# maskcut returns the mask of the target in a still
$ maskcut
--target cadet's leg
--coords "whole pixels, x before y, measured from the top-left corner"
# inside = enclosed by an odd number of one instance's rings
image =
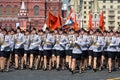
[[[71,68],[71,60],[72,56],[69,56],[69,68]]]
[[[15,69],[18,69],[18,62],[19,64],[18,60],[19,56],[18,58],[18,54],[15,54]]]
[[[40,61],[40,56],[39,54],[36,58],[35,65],[35,69],[37,70],[38,69],[38,65]]]
[[[67,65],[69,61],[69,56],[67,54],[66,56],[66,61]]]
[[[105,58],[103,54],[101,57],[101,62],[99,70],[101,71],[102,68],[104,63]]]
[[[38,60],[37,64],[40,69],[41,63],[41,55],[38,55],[38,57],[37,62]]]
[[[23,70],[24,58],[25,57],[21,56],[21,70]]]
[[[108,58],[108,69],[110,73],[112,69],[112,58]]]
[[[5,58],[3,57],[1,57],[1,71],[3,72],[5,64]]]
[[[86,69],[85,68],[85,51],[83,51],[82,56],[82,70]]]
[[[113,59],[112,60],[112,65],[114,72],[116,70],[116,66],[115,68],[116,62],[116,58],[115,58]]]
[[[24,66],[26,69],[27,63],[27,53],[25,53],[24,56]]]
[[[30,63],[29,68],[32,69],[33,67],[33,63],[34,55],[32,54],[30,54]]]
[[[24,49],[20,49],[20,54],[21,66],[21,70],[25,69],[24,68]]]
[[[43,66],[43,51],[41,51],[39,52],[38,61],[39,67],[40,69],[43,68],[44,64]]]
[[[48,56],[47,50],[44,50],[44,66],[43,70],[47,70],[47,54]]]
[[[49,61],[49,70],[51,70],[52,60],[52,50],[50,50],[48,51],[49,55],[48,54]]]
[[[118,70],[120,66],[120,59],[119,52],[116,53],[116,54],[118,66]]]
[[[92,62],[92,58],[93,52],[92,50],[89,50],[88,62],[88,66],[90,70],[92,66],[91,67]]]
[[[52,68],[55,68],[55,62],[56,60],[55,51],[56,50],[52,51]]]
[[[105,56],[106,52],[104,51],[103,53],[102,51],[101,62],[99,70],[101,70],[103,67],[105,59]]]
[[[56,50],[56,56],[57,54],[56,61],[56,70],[59,70],[60,61],[60,57],[61,51]]]
[[[79,60],[80,63],[79,66],[79,73],[82,73],[82,62],[80,58],[80,62]]]
[[[1,62],[1,71],[3,72],[5,68],[6,56],[5,52],[3,51],[2,50]]]
[[[84,61],[84,70],[87,66],[88,58],[85,58]]]
[[[88,51],[84,51],[83,55],[84,53],[84,57],[83,68],[84,69],[88,66],[87,61],[88,63]]]
[[[93,64],[94,62],[93,67],[94,72],[96,72],[96,68],[97,62],[97,57],[94,57]]]
[[[88,64],[89,68],[91,68],[92,56],[89,56],[89,63]]]
[[[10,53],[12,52],[8,52],[9,56],[8,54],[7,66],[7,70],[5,71],[9,71],[11,59],[12,54]]]
[[[108,70],[110,74],[112,70],[113,60],[115,60],[115,55],[114,54],[116,53],[112,52],[109,52],[108,57]]]
[[[47,58],[48,57],[44,56],[44,70],[47,69]]]
[[[62,57],[62,70],[64,70],[65,66],[65,57]]]
[[[43,61],[44,63],[44,57],[42,55],[40,62],[40,66],[43,70],[44,66]]]
[[[60,58],[59,54],[58,56],[57,54],[57,62],[56,69],[59,70]]]
[[[49,70],[51,70],[51,65],[52,61],[51,57],[49,57]]]
[[[71,70],[73,74],[74,73],[76,60],[74,57],[72,60],[71,66]]]
[[[37,65],[38,60],[37,62],[38,58],[38,55],[35,55],[34,58],[33,64],[36,70],[38,66]]]

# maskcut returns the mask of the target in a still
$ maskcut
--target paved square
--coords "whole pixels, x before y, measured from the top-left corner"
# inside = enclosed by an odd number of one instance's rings
[[[99,72],[94,72],[91,70],[87,70],[83,73],[81,74],[77,73],[73,75],[67,70],[63,71],[58,71],[54,70],[50,71],[36,70],[31,70],[33,71],[29,70],[17,70],[19,71],[14,71],[6,73],[7,72],[1,73],[0,71],[0,80],[105,80],[113,78],[120,77],[120,71],[118,70],[114,72],[110,73],[106,72],[108,71],[106,70],[100,72],[98,71]]]

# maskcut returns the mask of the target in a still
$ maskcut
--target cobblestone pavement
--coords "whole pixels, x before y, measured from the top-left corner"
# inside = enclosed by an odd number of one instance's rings
[[[91,70],[87,70],[85,71],[81,74],[77,73],[73,75],[68,70],[62,71],[58,71],[54,70],[50,71],[36,70],[16,70],[18,71],[4,72],[5,73],[0,72],[0,80],[108,80],[106,79],[120,77],[120,70],[115,71],[111,73],[107,73],[109,72],[107,70],[94,72]]]

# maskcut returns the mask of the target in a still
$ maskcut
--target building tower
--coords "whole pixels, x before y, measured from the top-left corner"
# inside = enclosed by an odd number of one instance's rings
[[[114,31],[119,30],[120,32],[120,0],[99,0],[99,5],[100,9],[104,11],[104,17],[106,30],[116,30]]]
[[[81,17],[82,21],[82,27],[84,28],[88,28],[88,24],[89,16],[89,12],[91,9],[91,0],[80,0],[80,4],[81,8],[80,6],[81,10],[80,9],[81,13],[82,19]]]
[[[92,12],[92,17],[93,15],[92,20],[92,25],[93,29],[98,29],[99,27],[100,14],[100,10],[98,2],[98,0],[93,0],[92,2],[93,6],[92,4],[92,10],[91,8]]]
[[[21,29],[24,28],[28,27],[27,26],[28,15],[27,10],[25,6],[25,5],[24,1],[22,1],[20,10],[18,14],[18,18],[20,25]]]

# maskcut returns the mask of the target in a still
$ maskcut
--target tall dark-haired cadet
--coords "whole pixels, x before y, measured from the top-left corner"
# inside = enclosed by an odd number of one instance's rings
[[[27,60],[29,53],[30,40],[30,33],[27,29],[24,36],[24,58],[23,60],[24,68],[28,67],[27,66]]]
[[[10,36],[9,36],[7,31],[5,30],[3,30],[2,33],[3,35],[1,39],[2,39],[1,50],[1,71],[3,72],[5,68],[5,65],[7,59],[7,63],[10,55]],[[8,64],[7,67],[9,66]]]
[[[22,62],[24,53],[24,44],[23,46],[24,40],[24,34],[22,34],[20,29],[18,27],[17,32],[15,35],[15,70],[16,68],[18,71],[19,63],[20,62]],[[24,65],[21,64],[21,70],[23,67],[22,66]],[[20,60],[21,61],[19,61],[19,60]]]
[[[71,44],[73,44],[72,57],[71,69],[72,73],[73,74],[75,70],[77,64],[80,64],[78,65],[79,67],[79,73],[83,72],[82,71],[82,67],[81,54],[82,54],[81,45],[82,37],[80,36],[79,35],[76,31],[75,36],[75,38],[73,43]],[[76,62],[79,61],[79,63]]]
[[[113,31],[111,31],[110,34],[110,36],[108,40],[107,39],[108,48],[107,46],[108,56],[108,68],[109,74],[112,70],[112,68],[115,64],[114,65],[115,58],[115,54],[117,49],[118,43],[117,39],[114,35]]]
[[[39,40],[39,36],[37,34],[36,29],[33,29],[30,37],[30,48],[29,46],[30,54],[30,62],[29,67],[32,71],[33,67],[33,63],[35,67],[36,65],[36,61],[38,53],[38,48]]]
[[[54,37],[52,35],[53,32],[49,32],[51,33],[48,32],[50,31],[46,32],[46,34],[45,34],[43,39],[44,45],[43,47],[44,51],[44,70],[47,70],[47,58],[49,62],[48,61],[49,65],[49,70],[51,70],[51,64],[52,50],[54,42]]]

